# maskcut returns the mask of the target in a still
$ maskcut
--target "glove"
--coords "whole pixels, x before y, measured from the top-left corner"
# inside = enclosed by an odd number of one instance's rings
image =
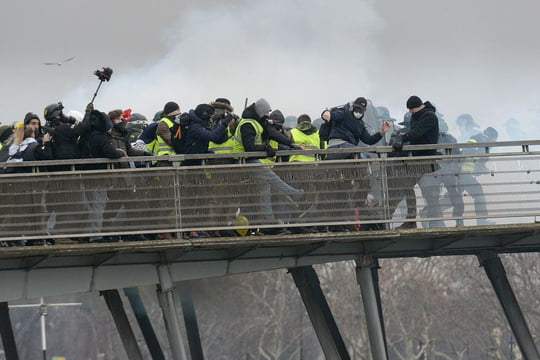
[[[400,136],[396,136],[396,137],[392,143],[392,147],[394,150],[395,151],[399,151],[403,150],[403,138]]]
[[[89,103],[86,108],[85,112],[88,113],[94,110],[94,106],[93,103]]]
[[[269,145],[266,145],[266,146],[265,150],[269,158],[270,157],[274,157],[276,154],[275,150]]]

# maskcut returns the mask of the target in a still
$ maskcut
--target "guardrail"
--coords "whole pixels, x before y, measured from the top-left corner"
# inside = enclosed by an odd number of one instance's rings
[[[360,148],[278,152],[279,157],[295,154],[323,156],[329,154],[356,154],[354,159],[298,163],[278,162],[269,166],[252,162],[249,158],[262,157],[264,153],[179,155],[167,157],[141,157],[116,160],[90,159],[0,164],[0,168],[33,167],[34,173],[0,174],[0,241],[55,239],[142,239],[150,237],[179,238],[210,232],[212,236],[237,234],[245,235],[256,228],[268,233],[273,229],[312,232],[393,228],[403,223],[418,223],[422,226],[469,226],[491,222],[500,223],[533,222],[540,213],[540,153],[529,148],[540,144],[540,140],[482,144],[443,144],[428,146],[405,146],[406,151],[437,149],[447,154],[433,157],[392,157],[391,147],[364,147]],[[453,151],[467,148],[484,148],[483,153],[451,155]],[[203,160],[203,166],[180,166],[185,160]],[[160,167],[154,167],[155,161],[160,161]],[[221,164],[227,158],[231,163]],[[104,169],[94,169],[99,164]]]

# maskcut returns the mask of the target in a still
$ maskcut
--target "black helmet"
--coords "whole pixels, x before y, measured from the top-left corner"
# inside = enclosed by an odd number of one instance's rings
[[[60,101],[59,103],[53,104],[48,105],[44,110],[44,117],[47,122],[49,122],[62,119],[63,115],[62,111],[64,109],[63,105]]]
[[[489,140],[496,141],[498,137],[498,133],[496,129],[492,127],[489,127],[484,130],[484,134]]]

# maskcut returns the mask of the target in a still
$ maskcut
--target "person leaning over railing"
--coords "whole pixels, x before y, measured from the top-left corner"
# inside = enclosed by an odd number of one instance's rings
[[[316,150],[325,148],[325,144],[321,140],[318,129],[314,126],[312,124],[311,118],[306,114],[301,114],[297,120],[297,126],[290,131],[293,143],[305,150]],[[307,162],[316,161],[316,155],[291,155],[289,158],[289,162]]]
[[[395,151],[401,152],[405,143],[412,145],[438,144],[439,130],[438,120],[435,107],[429,102],[424,102],[417,96],[411,96],[407,101],[406,106],[410,113],[412,113],[409,127],[405,133],[397,135],[393,140],[392,145]],[[404,192],[410,196],[415,193],[411,191],[424,174],[431,173],[437,170],[435,162],[425,160],[416,162],[406,161],[402,163],[390,162],[387,170],[389,185],[389,196],[390,212],[393,213],[401,200]],[[412,151],[412,156],[431,156],[438,155],[437,151],[433,149]],[[399,228],[416,228],[417,224],[412,222],[406,222]]]
[[[269,140],[274,140],[287,145],[293,145],[287,138],[268,127],[268,117],[271,111],[269,103],[264,99],[259,99],[245,109],[235,132],[235,152],[258,152],[265,151],[269,158],[275,156],[275,151],[268,143]],[[261,186],[262,208],[263,223],[273,224],[277,221],[272,208],[272,190],[277,193],[287,196],[289,203],[293,204],[304,196],[304,192],[291,186],[284,181],[268,167],[258,167],[253,169],[253,174],[259,180],[256,184]],[[263,163],[258,159],[251,158],[246,162],[258,164]],[[271,233],[276,232],[273,230],[264,230],[265,233]]]

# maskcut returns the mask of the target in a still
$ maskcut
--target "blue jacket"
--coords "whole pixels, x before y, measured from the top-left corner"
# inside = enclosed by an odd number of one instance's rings
[[[355,146],[362,142],[368,145],[372,145],[378,142],[382,137],[380,133],[377,133],[372,135],[368,132],[362,119],[356,119],[353,115],[349,104],[344,105],[346,106],[331,109],[331,122],[322,124],[320,131],[321,137],[324,141],[328,141],[334,139],[342,140]]]
[[[210,141],[220,144],[228,140],[227,131],[227,124],[223,122],[218,123],[216,127],[210,130],[209,120],[204,120],[197,116],[194,110],[189,111],[189,120],[185,127],[185,131],[183,143],[184,143],[184,154],[203,154],[209,152],[208,147]]]

